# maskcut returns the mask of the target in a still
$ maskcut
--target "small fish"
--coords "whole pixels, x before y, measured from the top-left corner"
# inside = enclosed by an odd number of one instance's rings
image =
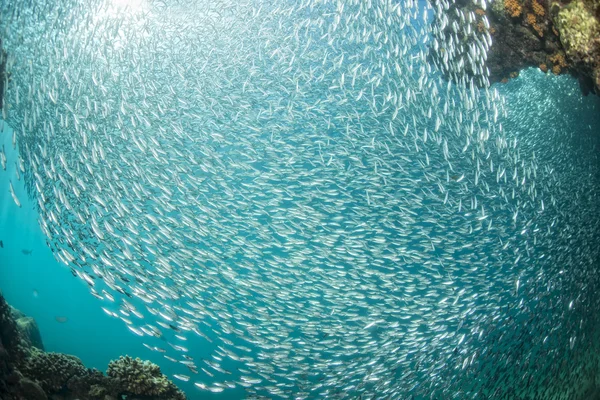
[[[68,322],[68,317],[64,316],[55,316],[55,320],[60,323],[64,323]]]
[[[591,340],[596,319],[581,310],[599,309],[596,234],[600,218],[584,206],[600,196],[595,171],[597,151],[552,137],[552,129],[536,133],[554,118],[543,118],[548,103],[530,101],[546,94],[529,84],[526,97],[490,87],[485,60],[492,41],[484,0],[462,7],[455,1],[303,0],[187,2],[181,30],[179,1],[143,2],[148,12],[95,12],[95,1],[62,11],[67,1],[3,1],[0,31],[11,51],[3,117],[13,126],[13,150],[19,144],[16,164],[0,143],[0,165],[28,191],[8,185],[16,205],[31,197],[39,224],[55,256],[90,287],[91,295],[115,305],[102,311],[126,324],[130,334],[156,342],[143,346],[178,364],[175,378],[216,394],[239,384],[250,398],[487,398],[491,399],[577,397],[569,392],[550,395],[543,390],[579,385],[575,375],[588,376],[584,349],[598,347]],[[203,347],[181,346],[190,331],[202,338]],[[237,364],[236,382],[222,381]]]
[[[16,205],[20,208],[21,208],[21,204],[18,198],[17,197],[15,192],[11,180],[9,183],[9,191]]]
[[[0,240],[0,248],[4,248],[4,245],[2,240]]]
[[[135,335],[140,336],[144,336],[144,332],[137,328],[127,325],[128,329],[134,333]]]
[[[178,374],[174,374],[173,377],[180,380],[185,382],[189,381],[190,377],[185,375]]]
[[[191,365],[186,365],[186,366],[192,373],[197,374],[198,374],[198,371],[196,367]]]
[[[22,253],[25,255],[31,255],[33,251],[33,250],[22,249]]]

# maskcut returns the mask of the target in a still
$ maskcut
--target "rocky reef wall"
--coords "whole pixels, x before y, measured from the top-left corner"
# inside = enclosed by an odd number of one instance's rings
[[[472,31],[488,34],[492,43],[487,55],[486,66],[489,71],[489,83],[504,82],[517,76],[520,70],[529,67],[536,67],[547,73],[560,74],[568,73],[577,78],[584,94],[594,93],[600,95],[600,0],[494,0],[486,7],[481,7],[470,0],[456,0],[444,12],[449,21],[443,32],[438,32],[437,36],[446,40],[451,37],[452,22],[472,24]],[[444,72],[443,58],[444,43],[436,49],[431,48],[431,57]],[[459,32],[455,42],[467,42],[474,39],[463,36]],[[439,10],[439,0],[430,0]]]

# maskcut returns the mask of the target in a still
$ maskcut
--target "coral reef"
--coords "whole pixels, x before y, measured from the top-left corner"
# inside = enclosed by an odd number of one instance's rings
[[[512,17],[518,17],[521,15],[522,11],[522,7],[519,1],[515,0],[506,0],[502,3],[504,3],[504,7],[506,12]]]
[[[88,376],[89,372],[78,358],[68,355],[56,353],[48,353],[32,348],[29,355],[20,367],[20,371],[26,376],[35,379],[45,392],[50,393],[58,392],[65,388],[69,380],[74,376],[83,377]]]
[[[600,24],[594,15],[594,10],[582,0],[576,0],[567,5],[562,8],[558,7],[556,22],[557,29],[560,33],[561,41],[567,54],[573,58],[584,59],[591,56],[600,44]]]
[[[487,65],[490,71],[490,82],[505,81],[516,76],[521,69],[533,66],[541,67],[541,69],[556,71],[555,66],[550,57],[562,51],[562,47],[558,35],[551,29],[552,24],[548,16],[546,0],[494,0],[487,15],[490,25],[496,29],[493,36],[492,45],[487,58]],[[522,11],[518,14],[512,11],[518,8]]]
[[[571,72],[585,80],[582,86],[592,87],[596,94],[600,94],[600,0],[575,0],[567,4],[553,3],[552,11],[554,21],[566,54]]]
[[[87,369],[78,358],[70,355],[41,351],[41,337],[35,323],[28,320],[29,318],[17,310],[11,308],[0,293],[0,400],[119,400],[123,399],[136,400],[185,400],[185,396],[160,370],[158,366],[147,361],[125,357],[110,362],[106,376],[96,369]],[[23,326],[19,328],[19,320]]]
[[[159,367],[155,364],[126,356],[113,361],[108,365],[107,375],[117,381],[119,386],[125,390],[128,394],[152,396],[160,396],[161,398],[177,400],[186,398],[183,395],[172,382],[168,380],[166,376],[162,374]]]
[[[520,70],[529,67],[539,67],[543,72],[550,71],[555,74],[569,73],[578,78],[583,94],[592,92],[600,95],[600,0],[492,0],[487,9],[483,10],[465,0],[456,0],[445,13],[449,21],[446,29],[439,37],[449,37],[452,22],[461,23],[459,15],[473,15],[477,29],[481,33],[488,32],[493,41],[487,55],[486,66],[489,71],[489,83],[504,82],[517,75]],[[440,67],[443,57],[432,48],[431,56]],[[465,73],[477,78],[476,82],[482,84],[486,80],[479,79],[473,71],[466,68]],[[452,79],[453,75],[442,66],[442,70],[448,79]],[[474,38],[459,38],[467,43]],[[430,0],[434,6],[437,0]],[[439,48],[444,49],[443,41]],[[488,21],[483,21],[484,16]]]

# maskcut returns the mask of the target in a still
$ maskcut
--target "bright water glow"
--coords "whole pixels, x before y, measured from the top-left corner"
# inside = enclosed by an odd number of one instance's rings
[[[112,12],[117,13],[129,13],[134,14],[138,12],[142,11],[147,4],[146,0],[109,0],[109,6],[112,10]]]

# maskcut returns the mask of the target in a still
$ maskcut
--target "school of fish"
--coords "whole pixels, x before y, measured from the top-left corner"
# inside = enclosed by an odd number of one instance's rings
[[[598,275],[597,214],[598,195],[585,181],[596,181],[585,168],[560,175],[560,153],[540,154],[542,137],[521,137],[503,125],[509,107],[495,88],[488,85],[485,59],[493,39],[473,27],[474,12],[464,12],[448,27],[448,0],[421,3],[413,0],[193,0],[20,0],[0,2],[0,35],[8,55],[3,117],[14,129],[12,144],[19,152],[17,173],[8,189],[17,207],[22,207],[12,182],[23,178],[39,212],[39,223],[56,258],[89,285],[92,295],[105,301],[104,312],[120,320],[151,349],[187,370],[173,377],[212,394],[243,386],[248,397],[440,399],[578,398],[581,393],[567,388],[594,377],[599,361],[589,355],[596,344]],[[192,335],[202,339],[211,356],[199,357],[185,345]],[[427,59],[432,48],[444,55],[434,64]],[[455,79],[447,82],[439,72],[440,62]],[[473,6],[486,10],[486,0],[477,0]],[[463,75],[466,64],[475,75]]]

